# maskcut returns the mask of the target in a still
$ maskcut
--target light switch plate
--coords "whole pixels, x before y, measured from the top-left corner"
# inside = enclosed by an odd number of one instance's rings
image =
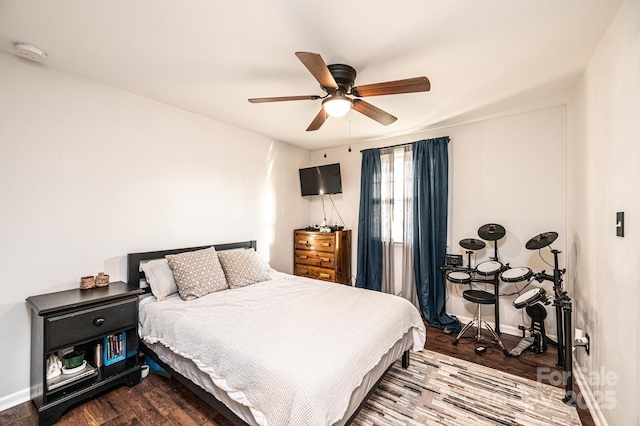
[[[616,215],[616,235],[620,237],[624,237],[624,212],[617,212]]]

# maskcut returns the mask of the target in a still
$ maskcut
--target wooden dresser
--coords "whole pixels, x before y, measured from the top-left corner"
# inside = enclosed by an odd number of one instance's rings
[[[294,230],[294,260],[295,266],[294,271],[295,275],[344,284],[351,285],[351,231],[347,230],[332,232],[324,232],[300,230]]]

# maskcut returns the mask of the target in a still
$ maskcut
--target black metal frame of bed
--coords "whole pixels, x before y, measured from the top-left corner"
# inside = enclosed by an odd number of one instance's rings
[[[176,380],[195,394],[224,417],[237,426],[250,426],[229,408],[210,393],[176,371],[159,359],[155,353],[140,340],[139,345],[141,351],[164,369]],[[131,253],[127,255],[128,265],[128,283],[139,287],[144,275],[140,268],[140,264],[151,260],[163,258],[167,255],[205,249],[212,246],[205,246],[147,252]],[[213,245],[216,251],[236,249],[252,249],[257,250],[257,243],[254,239],[249,241]],[[381,376],[365,397],[352,415],[345,424],[348,425],[352,422],[393,365],[393,362]],[[402,367],[406,369],[409,365],[409,350],[402,354]],[[145,293],[150,292],[150,288],[146,286]]]

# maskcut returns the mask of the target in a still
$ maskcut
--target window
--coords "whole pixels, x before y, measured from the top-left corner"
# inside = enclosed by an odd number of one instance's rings
[[[405,180],[404,173],[404,151],[402,148],[394,149],[394,200],[392,224],[392,237],[394,242],[402,242],[403,238],[403,212],[404,190],[404,184]]]
[[[382,176],[381,180],[382,188],[382,209],[383,241],[392,242],[403,242],[404,216],[404,208],[410,208],[411,204],[405,205],[405,199],[410,203],[412,196],[412,171],[411,146],[405,146],[381,151],[381,158]],[[390,222],[391,226],[387,226]]]

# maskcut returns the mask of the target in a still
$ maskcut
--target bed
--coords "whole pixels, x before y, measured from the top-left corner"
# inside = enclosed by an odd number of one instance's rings
[[[407,301],[399,297],[277,272],[264,263],[264,271],[270,279],[249,285],[219,291],[186,301],[177,292],[159,300],[149,293],[140,300],[140,347],[143,352],[235,425],[346,425],[352,422],[367,398],[396,360],[402,359],[402,366],[408,367],[408,350],[420,350],[424,347],[426,331],[419,312]],[[142,271],[145,262],[182,253],[197,252],[213,246],[128,254],[128,283],[144,287],[145,277]],[[213,245],[219,257],[238,251],[256,253],[256,241]]]

